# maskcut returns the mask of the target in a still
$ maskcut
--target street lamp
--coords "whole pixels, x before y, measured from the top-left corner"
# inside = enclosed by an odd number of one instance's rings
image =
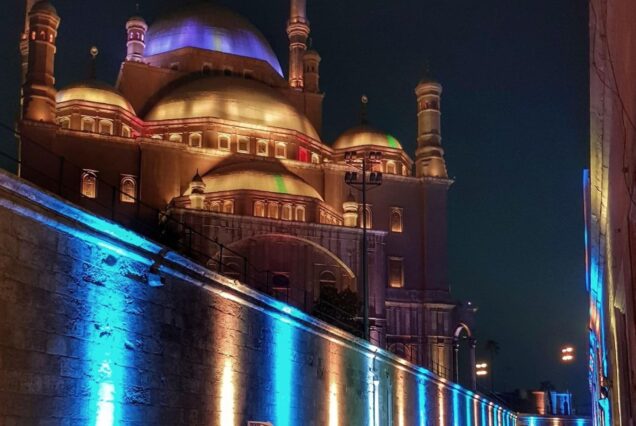
[[[381,163],[382,157],[382,153],[373,151],[364,153],[359,157],[356,151],[345,152],[345,160],[346,164],[357,170],[345,172],[345,183],[349,186],[361,192],[362,196],[362,250],[361,254],[362,272],[363,298],[363,329],[364,339],[369,341],[369,295],[367,262],[368,264],[367,243],[367,211],[366,194],[369,187],[376,187],[382,184],[382,173],[373,171],[373,165]]]
[[[574,361],[575,357],[575,349],[571,346],[566,346],[561,349],[561,361],[564,363],[571,363]]]
[[[488,364],[486,363],[479,363],[475,365],[476,369],[476,376],[481,377],[487,376],[488,374],[488,368],[487,370]]]

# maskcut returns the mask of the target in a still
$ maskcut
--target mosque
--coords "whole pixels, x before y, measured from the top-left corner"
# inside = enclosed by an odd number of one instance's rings
[[[272,295],[309,313],[325,288],[363,293],[362,238],[366,234],[371,341],[448,379],[457,373],[459,338],[468,336],[472,346],[470,366],[474,366],[474,341],[471,336],[473,306],[452,299],[447,272],[447,193],[453,181],[448,177],[441,140],[440,111],[441,84],[427,77],[415,86],[418,130],[416,153],[407,153],[395,137],[366,123],[354,123],[332,142],[322,139],[324,93],[320,89],[321,56],[309,45],[310,27],[305,0],[292,0],[286,30],[289,41],[289,63],[286,71],[262,33],[247,19],[222,6],[207,1],[183,7],[148,24],[140,15],[122,23],[121,53],[123,61],[114,87],[93,78],[61,88],[55,86],[55,54],[60,18],[50,1],[27,0],[27,13],[20,45],[22,58],[21,137],[22,176],[52,191],[50,176],[57,176],[67,190],[64,197],[100,214],[100,205],[114,206],[118,217],[142,215],[141,202],[198,231],[192,244],[218,262],[209,264],[220,272],[241,279],[241,259],[246,259],[258,270],[271,272]],[[367,192],[364,205],[360,191],[344,180],[363,176],[357,168],[363,161],[376,185]],[[42,154],[42,148],[82,168],[78,172],[50,162]],[[119,189],[116,194],[104,188],[104,182]],[[220,251],[210,240],[223,244],[225,252]]]

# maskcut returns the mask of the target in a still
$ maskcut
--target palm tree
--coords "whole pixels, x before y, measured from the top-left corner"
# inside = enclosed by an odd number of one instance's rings
[[[485,344],[485,349],[489,352],[490,356],[490,367],[491,389],[491,393],[494,393],[494,360],[495,356],[499,353],[500,347],[497,341],[492,340],[488,340]]]

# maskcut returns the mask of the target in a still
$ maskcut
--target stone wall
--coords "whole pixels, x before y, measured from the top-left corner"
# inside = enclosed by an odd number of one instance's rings
[[[271,422],[274,426],[293,425],[502,425],[516,425],[516,416],[479,395],[460,388],[363,341],[309,317],[299,311],[201,267],[125,229],[90,214],[5,173],[0,173],[0,425],[246,425],[248,421]]]

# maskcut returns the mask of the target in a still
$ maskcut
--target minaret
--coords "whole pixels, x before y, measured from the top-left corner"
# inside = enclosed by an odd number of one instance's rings
[[[28,63],[23,88],[23,119],[54,123],[56,114],[54,65],[57,31],[60,23],[60,19],[51,3],[45,0],[41,0],[34,4],[28,15],[29,22],[28,27],[29,31],[28,38]]]
[[[204,208],[205,194],[205,188],[206,186],[202,178],[197,170],[195,175],[190,183],[189,188],[191,192],[189,196],[190,202],[190,208],[199,210]]]
[[[304,80],[303,65],[305,53],[307,50],[307,42],[310,32],[309,23],[306,16],[306,0],[291,0],[291,6],[290,17],[287,27],[287,33],[289,38],[290,46],[289,75],[289,83],[291,87],[298,90],[302,90],[304,86]]]
[[[441,144],[441,123],[440,100],[442,90],[442,86],[437,82],[429,78],[421,81],[417,86],[415,92],[417,97],[418,109],[418,132],[416,156],[416,177],[448,178],[446,166],[444,159],[444,151]]]
[[[309,49],[304,55],[304,88],[305,92],[312,93],[320,93],[319,78],[319,69],[321,58],[317,51],[313,49]]]
[[[29,35],[29,14],[34,4],[38,0],[26,0],[25,18],[24,29],[21,35],[20,43],[21,61],[21,85],[23,85],[25,81],[28,68],[28,57]]]
[[[134,16],[129,19],[126,24],[127,38],[127,52],[126,61],[137,62],[142,62],[145,50],[145,40],[148,27],[144,19],[139,16]]]

